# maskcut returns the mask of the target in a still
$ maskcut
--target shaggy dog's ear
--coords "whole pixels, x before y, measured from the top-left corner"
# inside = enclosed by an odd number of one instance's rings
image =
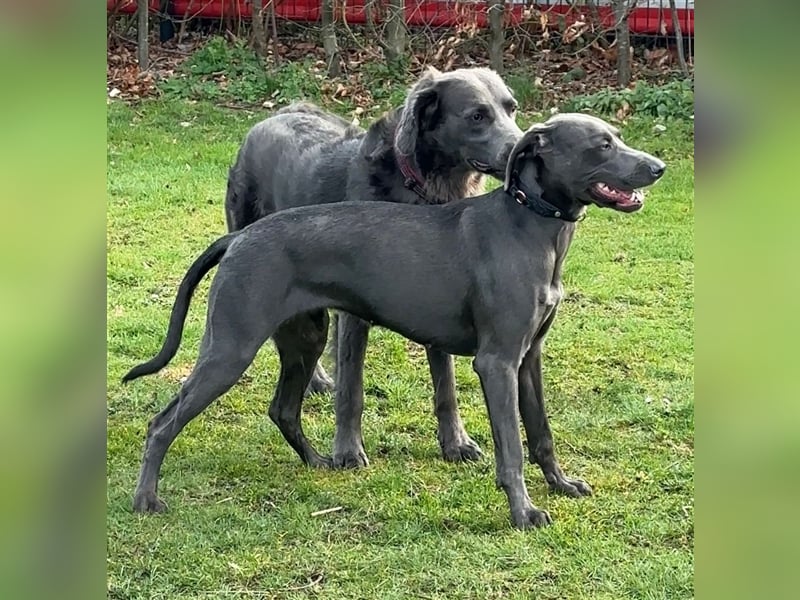
[[[551,146],[550,133],[552,130],[552,126],[547,124],[535,124],[528,129],[520,140],[517,142],[512,150],[508,160],[504,185],[504,190],[508,192],[516,171],[518,173],[517,164],[526,154],[532,157],[549,151]]]
[[[379,159],[387,154],[393,148],[393,140],[388,125],[390,118],[390,114],[384,114],[369,127],[361,144],[361,154],[369,161],[373,161]]]
[[[426,72],[411,89],[401,112],[394,142],[397,150],[401,155],[410,156],[414,154],[419,133],[423,127],[430,127],[430,121],[438,106],[439,95],[437,89],[438,78],[442,75],[439,71],[431,67]]]

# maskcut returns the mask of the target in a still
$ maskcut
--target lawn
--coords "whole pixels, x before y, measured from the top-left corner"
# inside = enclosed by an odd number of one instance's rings
[[[458,394],[466,427],[487,455],[480,463],[448,465],[439,458],[428,371],[423,349],[386,330],[373,329],[366,363],[364,435],[370,467],[353,473],[306,469],[265,414],[277,376],[277,353],[267,344],[239,384],[189,425],[172,447],[163,466],[160,494],[170,507],[165,515],[139,516],[130,511],[147,421],[167,403],[193,364],[203,327],[207,280],[195,297],[179,354],[165,371],[123,387],[118,380],[131,366],[154,355],[162,342],[176,288],[188,264],[226,228],[222,209],[227,170],[247,129],[266,113],[218,108],[201,102],[147,100],[132,106],[116,101],[108,106],[108,197],[107,264],[108,366],[107,555],[108,597],[117,599],[250,598],[526,598],[549,599],[692,598],[693,592],[693,155],[690,122],[669,122],[663,132],[651,120],[634,118],[621,127],[628,142],[658,155],[668,163],[667,175],[650,193],[643,212],[630,216],[594,208],[580,225],[565,268],[565,299],[544,351],[545,390],[557,450],[566,472],[586,479],[595,489],[594,497],[577,500],[550,494],[537,467],[525,466],[531,499],[554,516],[552,527],[526,532],[512,530],[505,495],[495,488],[491,435],[478,381],[469,358],[457,358]],[[315,395],[304,404],[304,429],[320,449],[331,448],[334,424],[332,398]],[[311,514],[334,506],[343,509],[316,517]]]

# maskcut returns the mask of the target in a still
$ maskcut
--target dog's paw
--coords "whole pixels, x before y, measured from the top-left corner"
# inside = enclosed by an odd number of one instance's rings
[[[333,455],[333,468],[338,469],[354,469],[367,467],[369,463],[368,459],[362,447],[360,447],[335,451]]]
[[[547,511],[541,510],[531,506],[531,507],[517,513],[512,513],[511,517],[514,527],[522,530],[547,526],[552,524],[552,519]]]
[[[323,372],[322,374],[315,372],[304,393],[305,398],[306,397],[312,394],[317,394],[332,393],[335,388],[335,381]]]
[[[167,510],[167,506],[165,502],[160,499],[155,492],[137,492],[134,497],[133,504],[133,511],[139,513],[162,513]]]
[[[459,439],[454,440],[448,443],[440,443],[443,459],[448,462],[460,462],[477,461],[484,455],[477,443],[472,440],[468,435],[465,434]]]
[[[324,469],[329,469],[333,468],[333,461],[332,457],[325,456],[315,453],[312,455],[306,457],[305,462],[307,465],[313,468]]]
[[[547,481],[551,490],[558,493],[577,498],[592,495],[592,489],[585,481],[578,479],[571,479],[562,475],[558,475],[546,475]]]

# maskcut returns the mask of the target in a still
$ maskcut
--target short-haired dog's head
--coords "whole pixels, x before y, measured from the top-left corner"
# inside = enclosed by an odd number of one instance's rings
[[[567,209],[576,203],[583,205],[593,204],[624,212],[634,212],[642,207],[644,194],[640,189],[656,182],[664,173],[666,166],[661,160],[644,152],[629,147],[622,140],[618,129],[598,118],[578,113],[566,113],[554,116],[544,123],[532,125],[515,146],[510,156],[506,171],[505,188],[507,192],[516,181],[527,194],[535,193],[556,206]]]

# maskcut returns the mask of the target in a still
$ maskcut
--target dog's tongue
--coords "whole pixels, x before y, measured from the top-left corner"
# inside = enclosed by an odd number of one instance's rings
[[[639,206],[643,201],[643,194],[640,190],[627,191],[616,188],[603,183],[597,183],[595,188],[603,197],[621,207]]]

